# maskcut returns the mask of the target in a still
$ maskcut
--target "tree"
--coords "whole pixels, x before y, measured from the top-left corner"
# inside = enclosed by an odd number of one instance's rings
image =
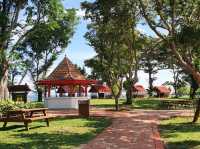
[[[198,0],[193,1],[173,0],[159,1],[161,0],[149,0],[145,1],[143,0],[139,0],[141,13],[145,19],[148,25],[154,32],[159,38],[163,40],[170,51],[171,55],[174,55],[180,66],[189,74],[191,74],[197,83],[200,84],[200,74],[199,70],[195,65],[199,62],[198,58],[200,54],[199,47],[199,40],[200,36],[199,35],[200,31],[199,24],[200,18],[199,9],[200,1]],[[200,111],[200,99],[199,99],[196,110],[193,122],[197,121]]]
[[[20,52],[22,48],[24,51],[28,51],[41,49],[39,50],[50,50],[46,47],[57,49],[65,47],[69,41],[70,36],[71,37],[74,24],[75,20],[75,15],[74,10],[66,10],[64,9],[60,0],[42,0],[44,1],[36,0],[30,0],[32,1],[24,0],[18,0],[14,1],[2,0],[0,3],[0,18],[1,23],[0,30],[0,63],[1,70],[3,70],[0,75],[0,82],[1,80],[0,89],[0,99],[6,99],[8,96],[7,82],[8,80],[8,72],[9,68],[12,63],[11,54],[14,52]],[[59,38],[58,34],[65,35],[66,39],[63,42],[63,35]],[[29,39],[35,39],[32,41]],[[52,44],[51,41],[55,41]],[[53,34],[46,34],[51,33]],[[47,45],[50,44],[51,46]]]
[[[183,78],[183,80],[189,84],[190,84],[190,89],[189,96],[190,94],[190,99],[195,99],[195,96],[197,91],[199,87],[199,86],[192,76],[193,75],[188,74],[190,75],[186,74],[184,74],[182,78]]]
[[[163,69],[166,68],[165,63],[164,65],[165,60],[164,62],[165,57],[159,52],[160,48],[160,41],[156,41],[158,40],[156,38],[146,37],[144,41],[144,49],[142,49],[142,51],[140,63],[140,68],[142,71],[143,69],[145,73],[148,73],[149,80],[149,84],[148,93],[150,97],[152,96],[153,92],[153,82],[157,79],[154,75],[158,73],[158,71]]]
[[[9,76],[8,74],[9,79],[9,83],[10,85],[21,84],[21,79],[17,84],[17,82],[16,78],[19,77],[23,77],[25,72],[25,63],[20,57],[20,55],[14,52],[13,52],[11,57],[12,61],[11,59],[12,63],[10,64],[9,71]]]
[[[91,70],[91,74],[88,75],[89,80],[90,79],[101,80],[102,82],[106,82],[107,81],[103,79],[105,78],[102,76],[103,69],[100,61],[98,57],[99,56],[95,56],[94,58],[87,60],[85,60],[85,66],[89,67]]]
[[[170,63],[169,69],[170,68],[173,75],[173,81],[168,81],[163,84],[165,85],[169,85],[173,86],[174,90],[175,98],[178,98],[179,97],[178,90],[178,89],[187,85],[186,81],[183,79],[184,73],[182,69],[175,64],[170,61],[171,65]]]
[[[139,13],[137,7],[137,3],[130,0],[119,0],[111,1],[101,0],[97,0],[93,3],[87,3],[89,2],[82,3],[82,8],[86,9],[86,14],[85,18],[91,20],[91,24],[88,26],[90,31],[87,33],[86,37],[99,55],[98,56],[100,62],[103,57],[105,60],[104,52],[107,52],[108,54],[105,59],[113,59],[112,63],[115,61],[113,57],[114,55],[118,59],[117,63],[121,70],[125,66],[126,72],[122,71],[125,75],[127,83],[127,103],[130,104],[132,103],[132,86],[138,81],[137,72],[139,65],[139,57],[140,55],[138,51],[140,48],[141,41],[140,34],[136,30],[136,26],[138,22],[138,17]],[[111,49],[110,51],[103,49],[104,48]],[[118,70],[116,71],[122,75],[120,71]],[[114,79],[116,83],[117,77]],[[121,84],[120,82],[115,84]],[[93,38],[96,36],[98,38]],[[126,58],[123,57],[126,56]]]
[[[42,91],[37,84],[37,82],[45,77],[49,68],[57,58],[63,51],[64,48],[68,45],[70,38],[71,37],[73,33],[73,29],[75,21],[75,11],[73,10],[68,11],[68,13],[64,14],[63,6],[61,4],[56,10],[56,12],[61,11],[58,16],[55,16],[53,20],[49,20],[49,22],[45,24],[39,25],[33,32],[29,34],[17,50],[18,50],[22,57],[25,62],[26,66],[27,69],[38,93],[38,100],[41,101],[42,99],[41,94],[42,96]],[[42,33],[45,35],[41,36],[41,34]]]

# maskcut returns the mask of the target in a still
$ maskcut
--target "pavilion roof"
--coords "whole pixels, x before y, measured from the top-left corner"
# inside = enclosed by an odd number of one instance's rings
[[[31,91],[31,90],[27,84],[23,85],[16,85],[8,86],[9,93],[10,92],[27,92]]]
[[[81,73],[69,59],[65,56],[63,60],[60,63],[54,70],[47,78],[46,80],[86,80],[85,76],[81,74]]]
[[[133,91],[136,92],[145,92],[145,88],[141,85],[134,85],[133,87]]]
[[[169,87],[168,89],[166,86],[155,86],[154,89],[156,92],[164,94],[170,94],[171,91]]]
[[[111,93],[111,90],[108,86],[104,85],[93,85],[89,91],[89,92],[94,93]]]

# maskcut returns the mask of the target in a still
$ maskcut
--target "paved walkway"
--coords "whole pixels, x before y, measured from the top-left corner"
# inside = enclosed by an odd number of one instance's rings
[[[95,109],[91,110],[91,116],[102,116],[111,117],[113,120],[111,125],[95,138],[87,144],[81,146],[80,148],[85,149],[164,149],[164,145],[162,139],[161,141],[160,135],[158,129],[159,120],[168,118],[176,116],[187,116],[191,115],[191,111],[169,111],[139,110],[129,111],[115,112],[101,109]],[[63,112],[65,111],[57,111],[57,113],[51,111],[50,113],[60,115],[66,116],[70,116],[77,115],[77,111]]]

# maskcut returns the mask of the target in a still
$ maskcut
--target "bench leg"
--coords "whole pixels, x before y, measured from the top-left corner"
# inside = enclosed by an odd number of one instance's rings
[[[47,126],[48,128],[49,126],[49,119],[45,119]]]
[[[24,122],[24,125],[27,131],[29,130],[28,123],[29,122]]]
[[[4,122],[3,127],[4,129],[6,127],[7,123],[8,122]]]

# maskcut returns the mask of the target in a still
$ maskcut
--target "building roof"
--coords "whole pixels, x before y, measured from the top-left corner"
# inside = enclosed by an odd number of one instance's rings
[[[96,93],[111,93],[111,89],[107,86],[105,85],[93,85],[89,91],[89,92]]]
[[[155,86],[154,89],[155,91],[161,93],[166,94],[170,94],[171,90],[165,86]]]
[[[133,87],[133,91],[136,92],[145,92],[145,88],[141,85],[134,85]]]
[[[84,80],[86,79],[84,75],[81,74],[81,73],[69,59],[65,56],[63,60],[61,62],[54,70],[47,78],[46,80]]]
[[[9,93],[10,92],[26,92],[31,91],[31,90],[27,84],[23,85],[16,85],[8,86]]]

